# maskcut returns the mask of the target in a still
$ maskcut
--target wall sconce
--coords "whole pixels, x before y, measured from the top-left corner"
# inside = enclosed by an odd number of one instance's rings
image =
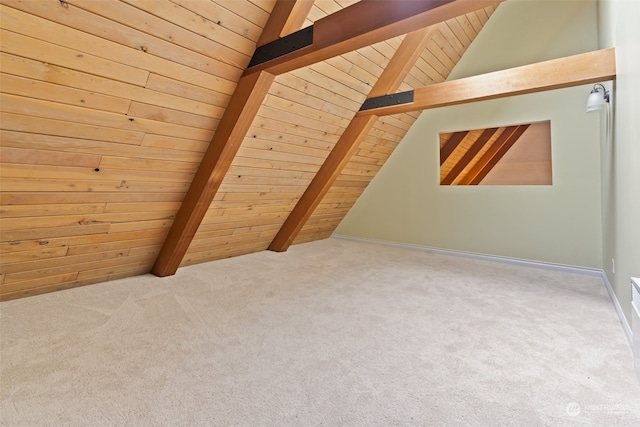
[[[597,111],[605,108],[605,106],[610,100],[610,94],[608,90],[601,84],[595,84],[587,100],[586,107],[586,112]]]

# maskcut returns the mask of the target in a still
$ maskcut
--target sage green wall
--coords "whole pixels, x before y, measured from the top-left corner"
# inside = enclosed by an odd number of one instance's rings
[[[602,239],[599,116],[585,113],[585,102],[591,86],[573,88],[424,111],[416,123],[337,229],[338,234],[578,266],[602,268]],[[453,77],[461,77],[565,56],[597,49],[597,4],[592,1],[540,1],[508,0],[499,7],[453,72]],[[438,133],[539,121],[551,120],[553,177],[553,186],[488,186],[468,187],[439,185]]]
[[[613,142],[607,142],[606,126],[602,136],[603,243],[603,264],[609,280],[628,321],[631,321],[631,306],[630,277],[640,277],[640,78],[640,27],[637,22],[640,15],[640,2],[636,1],[606,0],[599,3],[599,26],[600,44],[601,48],[615,46],[617,77],[612,92]],[[612,270],[611,258],[615,258],[615,274]],[[604,121],[606,116],[602,113]]]

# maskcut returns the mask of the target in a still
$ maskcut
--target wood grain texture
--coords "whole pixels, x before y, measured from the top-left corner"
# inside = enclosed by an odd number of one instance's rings
[[[268,72],[261,72],[241,78],[221,120],[219,127],[212,140],[173,224],[156,260],[152,272],[160,277],[175,274],[190,246],[192,241],[220,187],[231,164],[275,77]],[[271,32],[260,41],[269,41],[266,37],[273,37],[281,33],[281,29],[291,25],[290,16],[299,13],[300,9],[294,5],[290,8],[286,8],[271,16],[265,27]]]
[[[600,50],[485,74],[426,86],[414,90],[414,103],[378,108],[360,112],[359,115],[388,115],[466,103],[563,88],[610,80],[616,77],[615,58],[615,48]]]
[[[262,32],[257,42],[257,46],[259,47],[277,39],[283,37],[301,29],[314,3],[314,0],[278,0],[275,4],[271,12],[270,19]]]
[[[478,185],[509,150],[523,133],[528,129],[529,125],[520,125],[518,126],[508,127],[503,134],[478,161],[470,171],[466,174],[464,179],[460,181],[460,184],[465,184]]]
[[[230,1],[223,0],[189,1],[118,0],[110,4],[81,0],[72,2],[3,0],[0,9],[2,20],[0,135],[2,141],[0,211],[3,220],[0,247],[0,282],[0,299],[22,297],[149,272],[172,226],[193,179],[237,87],[240,78],[276,2],[272,0]],[[405,37],[400,35],[276,77],[245,134],[237,133],[238,148],[180,265],[185,265],[266,249],[331,152]],[[296,238],[303,242],[327,237],[388,157],[418,115],[413,113],[376,120]],[[450,29],[437,28],[440,45],[430,42],[398,89],[405,90],[443,80],[449,69],[441,63],[466,43],[476,35],[488,17],[483,8],[447,24]],[[352,0],[314,2],[303,25],[309,25],[356,3]]]
[[[484,130],[481,134],[465,152],[463,156],[457,161],[453,167],[440,182],[441,185],[448,185],[452,184],[480,151],[497,132],[498,128],[489,128]]]
[[[325,196],[355,152],[359,144],[377,120],[376,116],[370,116],[365,120],[356,118],[351,121],[309,186],[306,190],[269,246],[270,250],[283,252],[291,245],[306,222]],[[414,32],[407,35],[393,57],[376,82],[371,90],[370,95],[375,96],[381,94],[392,93],[396,91],[428,44],[435,30],[431,28],[425,28]]]
[[[269,12],[247,3],[241,16],[215,2],[171,2],[114,2],[108,6],[94,2],[37,2],[5,0],[0,7],[2,23],[1,128],[2,147],[0,156],[2,231],[0,251],[2,286],[0,299],[31,295],[149,272],[176,213],[248,60]]]
[[[411,126],[418,116],[414,113],[380,117],[342,172],[292,243],[296,244],[329,237],[334,230],[388,158],[404,135],[406,126]],[[401,85],[399,90],[406,90],[444,81],[450,70],[436,58],[446,57],[441,45],[442,37],[433,38]],[[396,37],[385,44],[374,45],[376,53],[383,56],[392,55],[398,48],[402,40]],[[486,8],[463,15],[470,22],[476,22],[480,29],[488,17]],[[450,19],[437,26],[437,30],[440,34],[442,25],[449,25]],[[380,63],[380,56],[370,56]],[[473,37],[478,34],[475,27]],[[488,10],[489,16],[493,10]]]
[[[221,121],[219,128],[210,144],[180,209],[177,214],[174,224],[154,265],[152,272],[160,277],[175,274],[203,218],[239,148],[241,142],[245,135],[273,80],[274,76],[267,73],[259,73],[241,79]]]
[[[370,115],[369,117],[353,119],[319,170],[314,179],[306,190],[296,206],[289,216],[276,236],[269,246],[270,250],[281,252],[287,250],[295,238],[323,197],[329,190],[357,147],[363,135],[367,133],[378,118]]]
[[[317,21],[314,24],[314,33],[312,45],[247,69],[246,73],[265,71],[277,75],[320,62],[357,49],[438,23],[481,8],[495,2],[487,1],[441,0],[396,2],[392,0],[363,0]]]

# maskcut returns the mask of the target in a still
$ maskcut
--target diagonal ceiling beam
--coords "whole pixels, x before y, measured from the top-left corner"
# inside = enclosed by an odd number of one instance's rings
[[[455,164],[449,172],[441,182],[441,185],[449,185],[453,183],[493,136],[497,132],[498,128],[489,128],[484,130],[478,138],[465,153]]]
[[[470,185],[473,180],[486,168],[491,169],[497,163],[497,159],[494,163],[492,160],[504,145],[508,143],[511,137],[518,128],[518,125],[505,127],[503,131],[496,140],[482,156],[465,175],[458,183],[458,185]]]
[[[314,0],[278,0],[274,6],[269,19],[262,32],[260,37],[257,42],[258,47],[262,46],[294,32],[300,29],[303,25],[314,3]]]
[[[460,131],[454,133],[440,150],[440,165],[442,166],[449,157],[466,136],[468,133],[468,131]]]
[[[508,127],[498,139],[474,166],[459,184],[478,185],[509,150],[528,128],[530,125],[523,125]]]
[[[241,78],[204,156],[198,170],[184,199],[153,267],[152,273],[161,277],[175,274],[195,235],[243,140],[275,77],[271,73],[262,72]]]
[[[610,80],[616,78],[615,55],[615,47],[600,50],[479,75],[425,86],[414,90],[413,102],[385,107],[361,110],[357,116],[375,115],[383,116],[480,101],[570,87]]]
[[[313,39],[311,43],[269,60],[252,66],[246,70],[246,74],[262,71],[277,75],[310,65],[382,41],[398,36],[495,4],[503,0],[403,0],[361,0],[361,1],[317,21],[312,26]],[[261,49],[269,49],[269,44],[261,47]]]
[[[190,245],[246,134],[271,86],[275,76],[265,71],[241,77],[197,171],[152,269],[152,273],[161,277],[175,274]],[[283,28],[291,25],[290,17],[295,13],[302,14],[302,9],[295,6],[292,1],[278,1],[274,7],[275,13],[271,15],[265,27],[272,33],[282,34]],[[299,15],[295,20],[302,25]],[[266,37],[260,40],[269,41]]]
[[[315,209],[331,187],[357,147],[357,143],[363,139],[376,121],[377,117],[370,116],[368,117],[354,118],[347,127],[309,186],[283,224],[279,231],[268,248],[273,251],[280,252],[286,251],[289,247]]]
[[[281,252],[287,250],[301,230],[308,219],[332,186],[355,152],[361,142],[378,119],[375,115],[352,120],[332,150],[313,180],[288,217],[270,245],[269,250]],[[402,82],[426,48],[436,30],[433,26],[406,35],[400,46],[370,92],[370,96],[377,96],[394,92],[398,89]]]
[[[381,41],[494,4],[496,0],[428,0],[420,1],[364,0],[317,21],[313,28],[313,41],[311,45],[250,68],[246,70],[235,91],[181,206],[152,270],[153,275],[164,276],[175,274],[191,242],[230,166],[248,129],[267,93],[275,75],[308,65]],[[271,34],[284,33],[277,30],[290,24],[289,17],[301,9],[279,5],[279,0],[275,6],[289,9],[289,14],[277,12],[269,17],[278,23],[266,25]],[[270,48],[268,43],[255,50],[253,62],[259,50]]]

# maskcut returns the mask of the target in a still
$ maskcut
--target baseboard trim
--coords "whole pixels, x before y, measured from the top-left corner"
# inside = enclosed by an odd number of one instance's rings
[[[574,273],[597,277],[601,278],[617,313],[620,322],[628,343],[632,349],[632,334],[630,326],[623,312],[619,302],[607,277],[604,271],[600,269],[567,265],[500,256],[431,247],[426,246],[381,240],[359,237],[338,234],[334,234],[330,237],[335,238],[389,246],[426,252],[482,260],[506,263],[523,266]]]
[[[633,337],[631,328],[623,312],[620,304],[611,285],[605,272],[602,270],[602,279],[616,311],[623,330],[625,334],[627,341],[632,349],[633,347]]]
[[[550,270],[555,270],[592,276],[601,277],[603,272],[599,269],[559,264],[516,258],[492,255],[470,252],[446,249],[412,244],[373,239],[336,234],[333,234],[332,237],[343,239],[390,246],[427,252],[489,261],[500,262]]]

